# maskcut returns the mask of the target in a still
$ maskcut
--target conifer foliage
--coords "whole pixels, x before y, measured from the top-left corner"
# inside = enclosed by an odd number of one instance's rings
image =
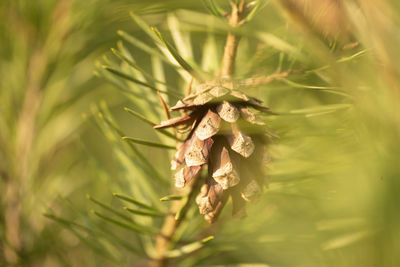
[[[107,142],[96,142],[94,152],[100,147],[106,151],[102,156],[95,153],[86,153],[99,179],[97,184],[104,196],[87,196],[92,209],[89,215],[81,208],[70,218],[48,211],[45,216],[66,227],[75,237],[113,265],[156,266],[219,266],[249,264],[324,266],[344,266],[355,263],[364,266],[367,259],[374,263],[393,262],[400,245],[388,245],[379,232],[389,237],[398,232],[399,219],[392,203],[398,203],[397,187],[399,143],[398,92],[399,84],[398,49],[400,41],[392,37],[399,31],[384,4],[375,9],[376,1],[319,1],[315,0],[227,1],[204,0],[201,7],[193,0],[190,7],[172,11],[176,1],[165,1],[159,5],[145,4],[143,9],[129,13],[136,31],[121,30],[117,32],[121,40],[96,65],[95,74],[113,85],[121,94],[90,106],[83,117],[93,129],[100,131]],[[122,103],[126,112],[121,116]],[[70,206],[74,205],[67,199],[63,199]]]

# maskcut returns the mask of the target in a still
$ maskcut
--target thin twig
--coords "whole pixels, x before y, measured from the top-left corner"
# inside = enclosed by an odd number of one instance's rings
[[[256,77],[245,79],[239,81],[239,85],[242,87],[255,87],[260,85],[264,85],[269,83],[275,80],[281,80],[287,77],[290,73],[290,71],[286,71],[284,72],[278,72],[265,76]]]

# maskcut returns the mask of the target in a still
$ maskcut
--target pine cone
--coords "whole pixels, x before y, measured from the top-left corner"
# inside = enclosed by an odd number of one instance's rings
[[[208,166],[208,176],[196,199],[200,213],[205,215],[205,219],[210,222],[214,222],[228,199],[230,195],[233,203],[233,217],[246,217],[245,202],[255,201],[262,192],[265,176],[262,171],[263,148],[267,140],[265,133],[264,123],[258,119],[256,115],[251,109],[262,111],[269,111],[268,107],[264,106],[260,100],[250,97],[239,91],[233,81],[221,80],[204,83],[198,86],[195,94],[190,95],[179,101],[171,110],[182,110],[185,115],[162,122],[153,128],[159,129],[170,127],[177,127],[178,129],[189,128],[190,132],[184,142],[177,145],[177,151],[171,163],[171,170],[178,170],[175,175],[175,183],[176,187],[182,188],[199,175],[203,166]]]

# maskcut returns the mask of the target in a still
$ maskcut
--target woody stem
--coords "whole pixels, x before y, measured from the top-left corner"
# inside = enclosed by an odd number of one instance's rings
[[[235,61],[237,52],[237,48],[240,40],[240,37],[236,35],[231,31],[230,31],[227,36],[224,52],[222,64],[221,77],[230,77],[234,73],[235,65]],[[232,11],[229,18],[229,24],[232,29],[240,26],[245,9],[245,1],[241,0],[238,5],[232,4]]]
[[[156,254],[156,258],[153,262],[151,266],[158,267],[168,266],[168,259],[165,255],[171,245],[172,240],[175,233],[181,223],[185,218],[194,197],[200,181],[200,177],[196,177],[191,185],[190,190],[186,197],[183,200],[174,202],[170,209],[170,213],[165,219],[159,235],[156,238],[156,248],[155,246]],[[180,213],[178,218],[175,217],[178,212]]]

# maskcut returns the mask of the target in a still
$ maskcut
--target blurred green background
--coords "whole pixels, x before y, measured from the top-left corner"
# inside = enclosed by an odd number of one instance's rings
[[[161,149],[126,145],[116,132],[116,126],[126,135],[171,144],[175,143],[153,131],[151,127],[124,111],[124,107],[134,109],[156,123],[165,118],[156,95],[151,91],[114,77],[100,67],[104,64],[132,73],[132,77],[144,78],[112,54],[109,48],[116,47],[152,76],[168,83],[159,87],[184,92],[190,78],[150,49],[139,49],[140,41],[155,49],[154,42],[130,15],[130,11],[165,34],[185,59],[212,76],[218,74],[227,28],[223,20],[212,16],[200,1],[76,0],[2,0],[0,7],[0,266],[146,266],[147,262],[130,245],[151,246],[134,235],[100,222],[90,211],[95,205],[86,198],[86,193],[114,207],[121,207],[111,193],[125,193],[150,202],[168,194],[173,175],[169,169],[170,154]],[[395,1],[326,1],[326,5],[311,0],[283,1],[260,1],[261,7],[250,22],[238,34],[242,35],[237,61],[237,78],[268,75],[278,71],[291,71],[286,79],[250,89],[247,93],[258,97],[280,115],[264,117],[269,127],[280,136],[269,147],[270,162],[266,166],[271,183],[260,201],[248,207],[249,215],[245,220],[232,220],[227,206],[219,223],[208,227],[193,207],[181,236],[188,241],[210,234],[217,236],[208,246],[175,264],[187,266],[400,266],[400,141],[399,137],[400,51],[400,5]],[[44,216],[50,213],[86,225],[95,233],[82,232]],[[169,95],[167,102],[172,106],[178,98]],[[215,1],[228,11],[229,2]]]

